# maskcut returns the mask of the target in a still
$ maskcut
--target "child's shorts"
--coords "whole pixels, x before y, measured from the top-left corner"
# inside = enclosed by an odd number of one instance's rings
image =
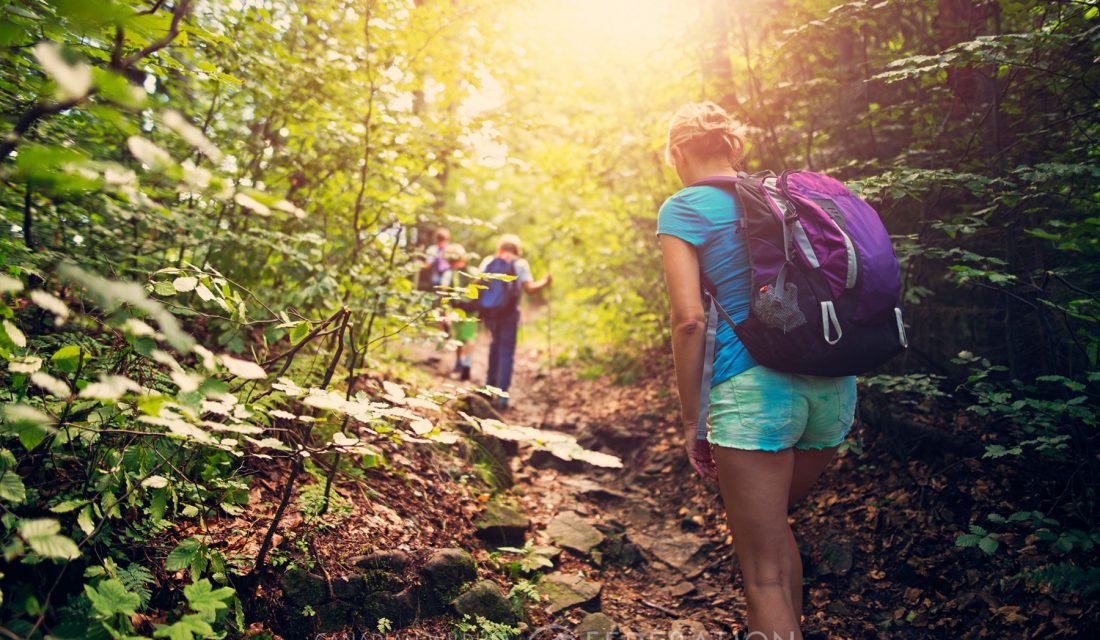
[[[741,449],[774,451],[794,446],[800,449],[819,449],[837,445],[844,441],[853,423],[856,404],[856,376],[836,377],[822,377],[784,373],[758,365],[712,387],[710,394],[710,412],[708,441],[717,446]]]

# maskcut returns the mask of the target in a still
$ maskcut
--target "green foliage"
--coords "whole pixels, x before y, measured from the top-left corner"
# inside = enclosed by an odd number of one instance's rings
[[[531,603],[535,603],[540,601],[540,596],[535,582],[526,579],[522,579],[515,582],[509,590],[507,596],[514,611],[521,615],[527,605]]]
[[[478,615],[472,617],[468,614],[464,614],[462,619],[454,622],[454,629],[457,635],[464,637],[470,636],[492,640],[509,640],[518,636],[520,632],[519,628],[503,623],[494,622]]]
[[[1091,391],[1094,382],[1100,379],[1100,373],[1090,371],[1083,380],[1075,380],[1059,375],[1039,376],[1033,385],[1018,380],[1004,381],[997,378],[997,374],[1007,372],[1006,366],[992,365],[987,358],[979,358],[968,352],[963,352],[954,360],[958,364],[970,366],[971,372],[964,384],[976,401],[967,409],[984,419],[1002,420],[1014,440],[1012,447],[997,443],[988,445],[984,457],[993,458],[1022,455],[1027,448],[1053,460],[1066,461],[1073,455],[1074,440],[1088,436],[1080,428],[1095,429],[1100,413],[1100,396]]]
[[[107,3],[0,2],[0,112],[0,207],[8,230],[0,238],[0,359],[6,362],[0,400],[0,499],[5,509],[0,538],[9,562],[75,562],[87,580],[55,591],[47,585],[24,585],[54,598],[4,603],[1,619],[8,628],[82,629],[79,613],[56,615],[66,597],[94,612],[95,633],[134,635],[128,615],[163,599],[177,572],[188,572],[187,605],[156,627],[155,637],[209,637],[226,633],[230,603],[229,572],[246,573],[256,558],[227,558],[198,537],[169,542],[164,568],[139,564],[178,522],[241,513],[249,501],[246,462],[293,464],[305,457],[361,456],[376,463],[381,453],[335,425],[352,418],[375,438],[441,437],[444,431],[412,410],[430,412],[436,403],[400,393],[382,413],[373,395],[330,392],[337,381],[376,359],[378,347],[400,333],[433,322],[432,297],[413,290],[414,254],[403,249],[432,210],[438,131],[456,140],[465,127],[448,108],[468,92],[439,97],[415,113],[401,106],[421,76],[393,74],[411,48],[421,49],[420,65],[464,46],[464,38],[431,39],[458,11],[434,6],[410,20],[404,8],[382,2],[373,16],[364,48],[366,16],[347,20],[345,2],[276,2],[262,8],[123,0]],[[340,41],[343,51],[325,86],[336,93],[317,108],[315,64]],[[451,80],[459,84],[474,71],[464,69]],[[319,374],[309,360],[325,359]]]
[[[868,377],[861,379],[864,385],[887,394],[900,403],[919,409],[927,410],[930,404],[949,395],[942,391],[941,386],[945,378],[941,375],[922,373],[912,373],[904,375],[892,375],[882,374]]]
[[[992,534],[978,524],[971,524],[969,528],[970,532],[957,537],[954,544],[958,547],[972,547],[977,546],[985,555],[991,555],[996,551],[1000,544],[998,540],[997,534]]]
[[[60,534],[61,526],[57,520],[45,518],[43,519],[23,520],[19,522],[18,527],[19,536],[26,542],[32,552],[44,558],[63,560],[70,560],[80,556],[80,549],[69,537]]]
[[[519,548],[503,546],[497,548],[498,551],[513,554],[518,554],[521,558],[503,564],[513,577],[520,575],[533,573],[542,569],[553,567],[552,557],[561,550],[551,546],[543,546],[535,544],[533,540],[527,540],[523,548]]]
[[[1100,591],[1100,567],[1082,567],[1078,565],[1066,562],[1048,564],[1034,569],[1026,569],[1012,577],[1020,579],[1032,584],[1046,586],[1063,593],[1078,594],[1083,598],[1087,598]]]
[[[132,562],[126,569],[116,568],[113,573],[121,583],[129,590],[138,595],[140,602],[140,606],[143,608],[149,604],[152,593],[148,587],[156,581],[153,574],[143,566]]]
[[[224,582],[227,563],[221,552],[206,545],[199,538],[191,537],[182,540],[169,552],[165,561],[165,570],[172,573],[188,569],[193,580],[198,580],[201,576],[209,575],[220,581]]]

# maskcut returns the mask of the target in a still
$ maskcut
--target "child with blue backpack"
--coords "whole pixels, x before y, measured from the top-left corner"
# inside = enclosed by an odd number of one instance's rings
[[[543,289],[551,283],[553,277],[549,274],[535,281],[528,261],[522,257],[522,242],[516,235],[506,234],[499,239],[496,253],[485,256],[478,269],[481,274],[497,274],[511,278],[485,278],[481,284],[487,288],[479,293],[479,311],[482,322],[489,330],[492,338],[489,353],[489,360],[486,384],[507,392],[512,380],[520,314],[520,299],[522,293],[533,294]],[[494,405],[501,410],[508,408],[508,396],[494,398]]]

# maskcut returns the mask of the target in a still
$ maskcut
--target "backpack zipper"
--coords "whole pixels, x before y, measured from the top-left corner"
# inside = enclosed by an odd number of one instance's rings
[[[858,281],[858,257],[854,243],[844,229],[830,216],[826,214],[827,221],[844,237],[847,260],[846,270],[845,289],[853,289]],[[788,176],[796,171],[786,170],[779,177],[777,184],[789,207],[794,208],[795,204],[788,188]]]

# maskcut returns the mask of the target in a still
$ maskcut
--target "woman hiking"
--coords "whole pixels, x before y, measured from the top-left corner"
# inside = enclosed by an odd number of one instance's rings
[[[829,378],[782,373],[757,364],[727,323],[719,323],[714,354],[707,439],[698,439],[701,381],[707,328],[702,299],[702,276],[714,286],[718,302],[739,322],[747,317],[751,301],[751,267],[744,233],[737,234],[736,221],[742,216],[734,196],[724,188],[692,185],[709,177],[735,176],[745,148],[736,123],[720,106],[709,102],[685,104],[671,118],[665,152],[666,162],[675,169],[684,187],[660,207],[657,228],[671,308],[670,318],[675,369],[688,460],[699,473],[718,482],[733,537],[747,601],[749,636],[801,640],[802,565],[795,539],[787,519],[788,510],[809,491],[851,429],[855,405],[855,377]]]

